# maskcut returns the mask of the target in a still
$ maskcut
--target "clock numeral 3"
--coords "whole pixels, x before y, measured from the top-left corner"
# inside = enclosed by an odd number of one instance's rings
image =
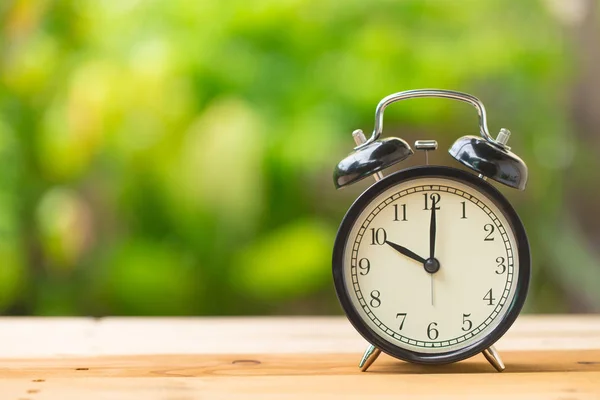
[[[396,319],[401,318],[401,321],[399,326],[399,330],[402,330],[407,314],[408,313],[399,313],[396,315]]]
[[[424,210],[432,210],[429,206],[429,200],[430,198],[432,202],[432,206],[437,210],[441,208],[437,206],[441,199],[441,197],[439,193],[435,193],[427,194],[429,193],[424,193],[424,198],[425,206]]]
[[[380,292],[377,290],[373,290],[370,295],[371,295],[370,305],[374,308],[378,308],[381,304],[380,296]]]
[[[371,233],[372,241],[371,245],[382,245],[386,243],[387,237],[386,231],[382,228],[374,229],[376,228],[371,228]]]
[[[363,271],[360,271],[360,275],[364,275],[363,276],[367,275],[370,271],[370,262],[368,259],[364,258],[363,258],[359,260],[358,264],[359,268]]]
[[[484,241],[493,241],[494,239],[494,237],[492,237],[492,233],[493,234],[495,229],[494,225],[490,224],[485,224],[484,226],[484,230],[485,232],[489,232],[487,236],[485,237]]]
[[[486,300],[491,307],[492,304],[493,306],[496,299],[494,297],[493,299],[492,289],[490,289],[483,298],[483,300]]]
[[[505,264],[505,258],[503,257],[498,257],[496,260],[497,264],[498,262],[498,268],[500,268],[496,270],[495,273],[500,275],[505,273],[507,268]]]
[[[472,328],[472,321],[468,319],[466,319],[472,315],[470,314],[463,314],[463,323],[462,330],[466,332],[470,331]]]
[[[407,221],[406,214],[406,204],[402,204],[401,206],[402,210],[402,219],[399,219],[399,208],[397,204],[395,204],[393,205],[394,209],[394,214],[395,216],[394,221]]]
[[[437,325],[437,323],[435,322],[433,322],[429,324],[427,330],[427,335],[430,340],[435,340],[437,339],[439,335],[439,331],[436,329]]]

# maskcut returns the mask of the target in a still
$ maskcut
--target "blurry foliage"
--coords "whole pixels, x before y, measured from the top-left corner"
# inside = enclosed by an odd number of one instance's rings
[[[370,129],[375,105],[386,94],[411,88],[438,87],[467,91],[481,98],[488,107],[492,131],[504,126],[514,133],[511,145],[529,164],[531,181],[525,194],[502,189],[516,204],[531,234],[535,272],[530,311],[565,310],[566,287],[561,283],[560,260],[547,253],[560,229],[563,184],[561,174],[573,157],[564,100],[569,83],[569,63],[560,27],[541,2],[471,1],[333,1],[299,0],[155,1],[115,0],[44,1],[22,0],[1,4],[0,83],[0,311],[19,314],[196,314],[339,313],[330,278],[330,255],[335,232],[346,209],[367,183],[336,193],[331,180],[332,167],[353,147],[350,132],[356,128]],[[474,110],[435,100],[421,100],[395,107],[386,114],[386,133],[407,139],[436,138],[444,149],[459,135],[477,132]],[[435,162],[455,164],[441,151]]]

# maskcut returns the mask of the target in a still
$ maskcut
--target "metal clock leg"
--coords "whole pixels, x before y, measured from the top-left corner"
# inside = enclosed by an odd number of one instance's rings
[[[373,363],[378,357],[381,353],[380,349],[372,345],[370,345],[365,352],[359,364],[359,368],[360,368],[362,372],[365,372]]]
[[[498,353],[496,349],[492,346],[488,347],[490,348],[484,350],[482,353],[490,364],[499,372],[502,372],[505,368],[505,366]]]

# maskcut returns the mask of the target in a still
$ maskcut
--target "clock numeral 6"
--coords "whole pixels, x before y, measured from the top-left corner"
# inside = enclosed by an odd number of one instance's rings
[[[492,237],[492,233],[493,234],[495,229],[494,225],[490,224],[485,224],[484,226],[484,230],[485,232],[489,232],[487,236],[484,239],[484,241],[494,241],[494,237]]]
[[[486,300],[491,307],[492,304],[493,306],[496,299],[494,297],[493,299],[492,289],[490,289],[483,298],[483,300]]]
[[[373,290],[370,295],[371,295],[370,305],[374,308],[378,308],[381,304],[380,296],[380,292],[377,290]]]
[[[470,312],[469,314],[463,314],[463,323],[462,330],[466,332],[470,331],[472,328],[472,321],[468,319],[467,318],[471,316]],[[466,327],[465,325],[466,323]]]
[[[407,314],[408,313],[399,313],[396,315],[396,319],[401,318],[401,321],[399,326],[399,330],[402,330]]]
[[[435,340],[437,339],[439,335],[439,331],[436,329],[437,325],[437,323],[435,322],[433,322],[429,324],[427,330],[427,335],[430,340]]]
[[[507,268],[505,264],[505,258],[503,257],[498,257],[496,260],[497,264],[498,262],[498,268],[500,268],[496,270],[495,273],[500,275],[505,273]]]
[[[374,229],[376,228],[371,228],[370,231],[371,231],[371,235],[372,241],[371,245],[382,245],[386,243],[387,237],[386,231],[382,228]]]
[[[360,271],[360,275],[364,275],[363,276],[367,275],[370,271],[370,262],[368,259],[364,258],[363,258],[359,260],[358,264],[359,268],[363,271]]]

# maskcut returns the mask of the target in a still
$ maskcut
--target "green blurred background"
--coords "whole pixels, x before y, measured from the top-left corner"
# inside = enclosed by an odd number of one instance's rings
[[[595,0],[497,1],[220,0],[136,1],[129,0],[31,1],[2,1],[0,14],[0,313],[11,315],[174,315],[300,314],[340,314],[331,279],[330,257],[337,227],[350,203],[371,183],[364,181],[340,192],[333,189],[332,169],[353,148],[352,129],[372,130],[374,109],[380,98],[397,91],[428,86],[472,92],[486,104],[492,134],[504,126],[513,132],[510,145],[528,163],[531,178],[526,192],[499,187],[516,206],[528,230],[533,252],[533,282],[526,308],[528,312],[600,312],[600,214],[596,211],[600,198],[600,73],[600,12]],[[430,99],[396,104],[387,110],[384,136],[399,136],[411,143],[418,139],[438,139],[441,150],[431,157],[434,163],[458,166],[445,151],[458,136],[478,133],[475,109],[459,103]],[[400,167],[422,163],[422,156],[414,156]]]

